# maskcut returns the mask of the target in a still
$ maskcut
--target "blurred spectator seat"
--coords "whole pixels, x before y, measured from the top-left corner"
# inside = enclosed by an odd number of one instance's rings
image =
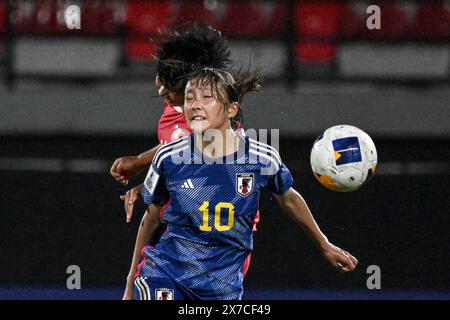
[[[105,35],[109,35],[113,33],[115,29],[114,22],[114,13],[112,7],[108,5],[106,1],[88,1],[83,4],[81,18],[82,16],[82,32],[89,34]]]
[[[375,29],[371,30],[367,28],[364,28],[366,36],[369,38],[377,40],[396,40],[404,38],[408,31],[410,24],[405,11],[401,4],[390,1],[384,1],[379,4],[381,15],[381,29]]]
[[[6,29],[6,3],[3,1],[5,0],[0,0],[0,64],[1,62],[1,58],[4,54],[4,46],[3,42],[4,38],[4,34]]]
[[[328,64],[332,63],[335,59],[336,55],[336,47],[335,43],[330,42],[316,43],[305,42],[301,42],[297,44],[295,52],[298,60],[302,63],[307,64]]]
[[[443,4],[443,1],[429,1],[425,3],[419,3],[416,11],[416,15],[412,29],[412,34],[414,37],[425,38],[448,38],[450,35],[450,12],[448,8]]]
[[[222,30],[227,37],[256,37],[261,35],[264,30],[263,14],[261,8],[251,2],[228,1],[226,5],[224,15],[220,25]]]
[[[265,33],[266,35],[274,37],[278,37],[282,36],[285,27],[287,22],[287,17],[288,9],[286,3],[280,3],[276,2],[274,7],[273,12],[269,19],[268,23],[266,24]]]
[[[300,62],[307,64],[327,64],[331,63],[335,60],[336,50],[335,38],[338,34],[342,15],[342,4],[334,1],[311,2],[302,2],[296,6],[296,14],[295,23],[297,34],[299,38],[295,50],[297,58]]]
[[[32,32],[33,33],[38,33],[49,34],[57,32],[58,26],[57,16],[58,14],[58,6],[56,1],[48,0],[38,0],[34,5],[32,11],[30,26],[24,30],[24,33]],[[18,12],[22,8],[18,7]]]
[[[341,37],[346,38],[358,37],[358,36],[362,35],[366,27],[366,16],[363,16],[356,8],[354,3],[348,2],[343,5],[342,18],[341,28],[339,32]]]
[[[33,27],[34,15],[35,13],[33,9],[33,3],[28,1],[29,2],[23,1],[17,1],[12,3],[11,8],[13,13],[10,15],[12,26],[13,24],[14,29],[17,34],[21,34],[26,33],[31,31]]]
[[[216,21],[214,12],[206,7],[203,0],[193,0],[189,1],[183,1],[178,9],[177,17],[175,20],[178,25],[183,25],[187,23],[198,22],[209,25],[214,26],[216,25]]]
[[[164,28],[169,24],[172,13],[172,6],[170,1],[144,1],[132,0],[128,1],[126,10],[128,31],[131,33],[145,34],[145,35],[158,33],[158,30]]]
[[[295,22],[297,33],[303,37],[310,37],[314,38],[323,37],[321,38],[328,37],[329,38],[334,37],[339,29],[339,24],[342,13],[342,5],[334,1],[328,1],[314,2],[303,2],[297,5],[296,10],[296,18]]]
[[[125,47],[125,53],[129,61],[136,62],[151,62],[155,54],[156,54],[157,46],[152,42],[149,39],[137,37],[132,37],[126,40]]]
[[[0,0],[0,35],[1,35],[5,32],[6,26],[6,4],[4,0]]]

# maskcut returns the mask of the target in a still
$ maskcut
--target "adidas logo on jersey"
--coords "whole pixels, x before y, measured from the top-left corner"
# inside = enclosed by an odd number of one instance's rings
[[[183,183],[181,186],[181,188],[186,189],[194,189],[194,186],[191,180],[192,179],[189,179],[184,182]]]

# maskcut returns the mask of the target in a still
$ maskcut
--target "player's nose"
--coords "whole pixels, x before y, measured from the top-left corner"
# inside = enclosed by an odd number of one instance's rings
[[[158,92],[159,94],[159,96],[163,97],[167,95],[169,92],[169,91],[166,87],[165,85],[161,85],[159,88]]]
[[[199,110],[203,108],[203,106],[198,101],[194,101],[192,104],[192,108],[193,112],[195,110]]]
[[[162,84],[160,80],[159,75],[156,75],[155,80],[155,84],[157,88],[160,88]]]

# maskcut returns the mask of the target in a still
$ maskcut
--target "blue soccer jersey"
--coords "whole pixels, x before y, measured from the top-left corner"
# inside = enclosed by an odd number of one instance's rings
[[[239,150],[231,157],[216,159],[206,157],[194,145],[194,136],[190,135],[160,148],[155,156],[144,184],[142,195],[146,204],[154,203],[160,206],[170,202],[162,218],[167,224],[167,229],[155,247],[145,247],[144,254],[146,261],[140,271],[142,277],[168,277],[200,298],[207,299],[240,299],[243,292],[242,283],[243,279],[242,270],[244,262],[253,247],[252,228],[258,205],[258,199],[262,188],[266,187],[275,194],[283,194],[293,185],[293,178],[274,148],[246,137],[240,137]]]

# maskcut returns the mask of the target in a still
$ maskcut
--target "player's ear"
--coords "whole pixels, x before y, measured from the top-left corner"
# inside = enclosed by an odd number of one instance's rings
[[[240,108],[240,106],[238,102],[234,102],[230,104],[228,108],[228,118],[232,119],[233,118],[236,116]]]

